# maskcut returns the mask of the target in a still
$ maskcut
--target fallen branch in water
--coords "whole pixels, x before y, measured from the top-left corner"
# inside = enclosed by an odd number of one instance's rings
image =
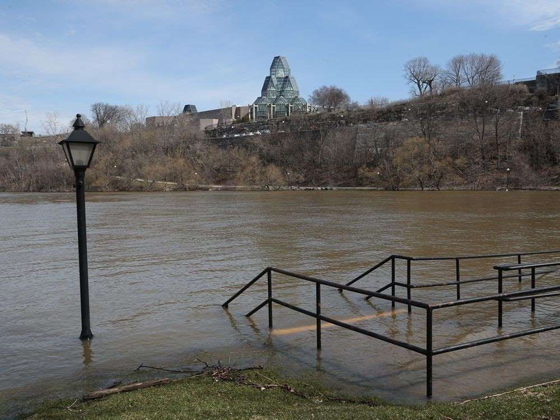
[[[321,400],[301,392],[286,384],[281,384],[273,383],[273,380],[260,373],[257,373],[268,381],[268,383],[262,384],[251,380],[239,373],[247,371],[262,370],[263,366],[259,365],[242,368],[237,368],[222,366],[220,362],[216,365],[211,365],[203,360],[196,359],[205,365],[201,370],[189,370],[169,369],[141,364],[135,371],[137,371],[143,368],[159,370],[174,373],[184,373],[189,374],[185,379],[189,379],[194,377],[207,376],[211,377],[216,382],[232,382],[241,386],[248,386],[263,391],[271,389],[278,389],[303,399],[314,399],[321,403],[324,400],[335,402],[353,404],[361,404],[371,406],[379,405],[376,401],[359,400],[321,395]],[[151,387],[159,386],[183,380],[181,379],[172,380],[168,378],[133,383],[105,389],[85,395],[82,399],[84,401],[89,401],[120,393]]]
[[[201,370],[188,370],[170,369],[145,365],[143,363],[134,371],[138,371],[143,368],[165,371],[170,373],[189,374],[189,375],[186,379],[205,375],[214,377],[215,379],[221,375],[216,372],[238,372],[250,370],[263,369],[261,365],[244,368],[232,368],[222,367],[221,362],[216,366],[207,363],[198,359],[196,359],[205,365]],[[168,378],[161,378],[163,379],[150,380],[142,382],[137,382],[124,385],[112,386],[83,396],[81,400],[86,401],[99,399],[108,396],[120,393],[128,392],[140,389],[164,385],[176,381]]]
[[[188,370],[170,369],[145,365],[142,363],[139,367],[134,370],[138,371],[143,368],[146,369],[160,370],[172,373],[188,373],[186,374],[193,373],[200,373],[200,371],[194,370]]]

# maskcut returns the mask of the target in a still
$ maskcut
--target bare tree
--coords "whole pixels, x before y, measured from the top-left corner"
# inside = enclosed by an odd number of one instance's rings
[[[346,109],[349,110],[353,111],[361,109],[359,102],[355,101],[351,101],[351,102],[347,104]]]
[[[476,54],[472,53],[464,57],[463,75],[465,83],[470,87],[490,85],[494,85],[502,79],[502,64],[496,55]]]
[[[220,119],[219,124],[226,125],[233,120],[234,116],[232,114],[232,108],[233,104],[231,101],[225,100],[221,100],[220,103],[220,108],[221,110],[220,115]]]
[[[309,97],[309,101],[313,104],[331,111],[347,107],[351,101],[349,96],[345,90],[335,86],[322,86],[322,87],[315,89]]]
[[[443,75],[444,83],[448,86],[461,87],[465,84],[464,77],[464,70],[466,58],[464,55],[457,55],[447,62],[446,68]]]
[[[438,110],[440,113],[442,109],[440,99],[436,96],[430,95],[426,95],[423,97],[418,99],[411,107],[411,113],[414,117],[412,126],[418,129],[417,135],[426,139],[431,150],[433,140],[443,133],[445,125],[441,118],[438,118]]]
[[[492,127],[492,119],[494,107],[492,91],[492,86],[481,86],[466,90],[460,94],[459,109],[466,118],[471,136],[474,142],[478,144],[480,156],[480,161],[483,167],[486,167],[487,154],[486,145],[489,132]]]
[[[58,136],[65,132],[69,131],[69,126],[65,126],[60,123],[58,113],[54,112],[47,112],[46,115],[46,119],[42,122],[42,126],[45,133],[50,136]]]
[[[424,57],[417,57],[405,63],[404,70],[404,75],[406,80],[413,88],[414,95],[423,96],[427,93],[432,93],[434,86],[436,80],[441,73],[441,69],[437,66],[431,64],[428,58]]]
[[[389,99],[385,97],[370,97],[372,98],[368,99],[365,105],[366,108],[373,109],[386,108],[389,104]]]
[[[165,100],[160,102],[157,107],[157,112],[158,116],[163,117],[169,117],[178,116],[181,112],[181,102],[172,102]]]
[[[124,121],[126,117],[127,111],[126,107],[115,105],[111,105],[107,103],[95,103],[91,105],[91,111],[93,115],[93,120],[94,124],[101,128],[109,124],[113,124],[115,125],[120,124]]]
[[[136,127],[142,127],[145,125],[145,121],[149,111],[149,107],[141,104],[134,106],[127,106],[125,107],[127,111],[125,115],[125,121],[127,129],[130,130],[134,129]]]
[[[19,125],[7,124],[0,124],[0,146],[7,146],[13,143],[14,141],[19,140],[20,136],[20,129]]]
[[[0,124],[0,134],[7,135],[14,135],[19,134],[20,129],[18,125],[8,124],[3,124]]]

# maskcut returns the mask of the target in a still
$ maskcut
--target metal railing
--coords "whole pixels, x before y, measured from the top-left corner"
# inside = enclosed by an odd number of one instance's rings
[[[530,82],[534,82],[536,81],[536,77],[530,77],[528,78],[524,78],[507,80],[501,81],[496,84],[500,85],[509,85],[513,84]]]
[[[391,295],[395,297],[396,287],[407,288],[407,298],[412,299],[412,289],[422,289],[439,287],[454,286],[456,289],[456,297],[459,301],[462,295],[461,290],[461,285],[473,283],[484,282],[499,280],[498,276],[462,279],[461,272],[461,262],[468,260],[478,260],[515,257],[518,266],[522,264],[522,257],[556,254],[560,254],[560,250],[552,250],[548,251],[511,253],[458,256],[432,257],[414,257],[399,255],[391,255],[382,261],[358,276],[346,284],[348,286],[353,284],[380,268],[390,261],[391,263],[391,282],[378,289],[377,292],[381,292],[391,287]],[[412,261],[423,262],[455,261],[455,279],[442,282],[423,284],[412,284]],[[400,260],[406,261],[407,267],[406,283],[400,282],[396,280],[396,262]],[[517,274],[503,276],[503,279],[510,278],[517,278],[521,284],[523,277],[531,276],[531,273],[524,273],[522,267],[517,267]],[[542,275],[549,274],[557,270],[545,270],[534,273],[537,275]],[[370,296],[366,298],[369,299],[374,296]],[[409,307],[409,312],[411,312],[411,307]]]
[[[537,71],[537,75],[545,75],[560,74],[560,67],[556,67],[556,68],[545,69],[539,70]]]
[[[321,349],[321,321],[327,322],[426,356],[426,396],[432,398],[433,357],[437,355],[552,330],[559,329],[560,324],[515,332],[433,349],[433,333],[434,311],[447,308],[492,301],[498,302],[498,327],[502,328],[503,302],[532,299],[532,311],[535,311],[535,299],[560,296],[560,286],[536,288],[536,275],[558,271],[550,268],[560,266],[560,262],[521,264],[522,256],[560,253],[560,251],[539,252],[450,257],[418,258],[392,255],[371,268],[345,285],[272,267],[267,267],[222,305],[225,308],[266,274],[267,278],[267,298],[248,313],[248,318],[264,307],[268,307],[269,328],[273,328],[273,303],[316,319],[316,330],[317,348]],[[426,311],[426,323],[425,348],[355,326],[324,315],[321,304],[321,286],[364,295],[366,299],[375,298],[390,302],[393,308],[397,303],[407,305],[410,314],[412,306]],[[411,299],[411,291],[414,287],[411,281],[411,261],[444,261],[454,259],[456,270],[456,281],[417,286],[415,287],[438,287],[454,285],[457,287],[457,300],[440,303],[428,303]],[[315,312],[304,309],[274,297],[273,290],[273,273],[307,281],[315,284]],[[501,264],[493,266],[498,272],[498,276],[464,280],[460,280],[460,261],[465,260],[493,258],[503,257],[517,257],[518,264]],[[351,285],[383,266],[391,260],[391,271],[392,281],[377,291],[358,288]],[[468,282],[488,281],[498,280],[498,293],[493,295],[461,299],[460,292],[460,284]],[[503,293],[503,279],[508,278],[518,278],[521,283],[524,270],[530,270],[531,282],[531,290]],[[396,262],[399,258],[407,261],[407,283],[396,282]],[[395,286],[405,287],[407,291],[407,298],[395,296]],[[504,276],[504,272],[516,271],[516,275]],[[391,295],[382,292],[391,287]]]

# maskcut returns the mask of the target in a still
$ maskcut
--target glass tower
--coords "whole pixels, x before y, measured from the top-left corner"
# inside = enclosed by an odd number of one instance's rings
[[[295,78],[291,75],[291,71],[288,63],[285,57],[281,56],[275,56],[270,67],[270,75],[266,77],[261,92],[261,96],[257,98],[251,107],[251,118],[255,120],[259,120],[289,116],[294,113],[298,113],[307,112],[307,104],[305,100],[299,96],[299,89]]]

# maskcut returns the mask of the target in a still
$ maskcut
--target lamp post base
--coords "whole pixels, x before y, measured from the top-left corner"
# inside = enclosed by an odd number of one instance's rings
[[[79,338],[81,339],[79,340],[89,340],[93,338],[93,335],[91,331],[89,330],[85,331],[82,331]]]

